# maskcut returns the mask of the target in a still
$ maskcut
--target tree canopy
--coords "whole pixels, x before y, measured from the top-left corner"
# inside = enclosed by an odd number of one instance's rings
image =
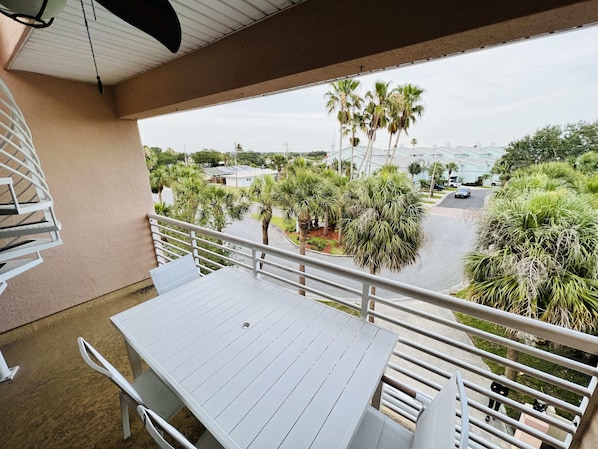
[[[582,121],[564,126],[554,125],[549,125],[536,131],[533,135],[528,135],[520,139],[513,141],[507,146],[505,154],[496,162],[494,171],[503,174],[509,174],[520,168],[526,167],[532,164],[555,161],[567,161],[572,162],[581,155],[589,151],[598,151],[598,120],[590,123]]]

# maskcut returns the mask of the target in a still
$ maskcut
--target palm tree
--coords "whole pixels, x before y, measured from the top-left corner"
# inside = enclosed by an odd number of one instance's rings
[[[366,97],[369,101],[364,111],[364,120],[366,123],[368,142],[364,156],[358,169],[359,174],[364,164],[366,164],[366,173],[370,175],[371,169],[371,161],[373,149],[373,143],[375,139],[377,131],[380,127],[386,126],[387,120],[387,112],[389,97],[392,92],[389,90],[391,82],[387,82],[377,81],[374,86],[374,90],[366,92]]]
[[[467,254],[465,260],[465,272],[470,281],[471,299],[478,303],[579,331],[594,332],[598,329],[598,221],[598,210],[592,207],[588,197],[563,188],[551,191],[540,189],[518,190],[516,194],[498,196],[492,200],[478,222],[479,229],[476,250]],[[518,351],[509,348],[506,356],[513,361],[518,361]],[[506,375],[513,380],[517,377],[517,370],[507,368]],[[520,336],[510,332],[510,339],[518,340]]]
[[[350,126],[350,131],[351,135],[350,140],[351,147],[350,166],[349,180],[354,180],[354,151],[355,147],[359,145],[360,139],[356,135],[357,131],[365,128],[364,120],[364,116],[360,111],[354,110],[351,115]]]
[[[172,179],[168,170],[165,166],[156,166],[150,173],[150,186],[153,192],[158,193],[159,201],[161,203],[163,202],[162,195],[163,189],[170,186]]]
[[[327,100],[326,106],[329,113],[338,110],[337,116],[339,123],[339,129],[338,173],[341,174],[342,147],[342,143],[345,125],[350,121],[350,110],[355,107],[360,107],[361,99],[355,92],[360,85],[360,81],[353,79],[345,79],[330,84],[332,90],[327,92],[325,96]]]
[[[252,201],[256,202],[258,206],[258,210],[257,215],[261,222],[262,232],[262,242],[265,246],[269,244],[269,234],[268,236],[269,225],[273,215],[274,197],[274,192],[276,184],[274,178],[271,176],[267,175],[262,178],[255,178],[249,188],[248,193]],[[265,253],[261,253],[261,259],[265,259]],[[260,263],[260,270],[264,264]]]
[[[423,172],[424,168],[420,162],[416,161],[412,161],[409,165],[407,169],[408,173],[412,176],[411,177],[412,182],[414,182],[414,177],[419,174]]]
[[[448,162],[445,167],[445,168],[448,172],[449,184],[451,180],[451,175],[453,172],[457,172],[459,168],[458,164],[454,162]]]
[[[200,225],[209,227],[221,232],[227,224],[233,220],[237,220],[241,219],[247,210],[249,205],[241,199],[236,191],[232,191],[217,185],[208,185],[200,192],[199,201],[199,207],[197,213],[197,220]]]
[[[425,209],[406,174],[396,172],[396,166],[393,170],[382,170],[374,176],[355,181],[352,185],[348,197],[346,211],[347,217],[341,221],[344,234],[343,241],[344,252],[352,255],[355,264],[363,268],[368,267],[370,274],[377,274],[384,268],[395,271],[399,271],[416,260],[419,249],[424,239],[422,222],[425,216]],[[371,294],[375,296],[375,287],[371,287]],[[374,302],[372,301],[369,308],[374,309]]]
[[[389,136],[386,159],[386,164],[390,164],[390,151],[393,135],[400,131],[401,127],[401,113],[405,106],[405,98],[396,88],[390,93],[388,100],[388,107],[387,111],[388,115],[388,122],[387,129]]]
[[[411,84],[406,84],[397,88],[397,92],[402,96],[402,101],[401,103],[402,109],[399,113],[398,118],[396,139],[393,147],[393,151],[390,160],[394,159],[399,139],[401,132],[405,132],[406,136],[408,133],[408,129],[423,115],[425,108],[421,97],[425,91],[419,86]]]
[[[410,144],[411,142],[411,144],[414,149],[417,144],[418,143],[416,138],[412,138]]]
[[[193,176],[182,176],[184,177],[179,177],[175,183],[173,183],[173,189],[174,203],[172,208],[173,214],[177,219],[190,223],[196,223],[196,217],[199,204],[199,199],[201,194],[206,187],[206,185],[199,177]]]
[[[312,213],[320,207],[321,178],[311,170],[305,169],[301,169],[296,171],[280,182],[278,184],[274,194],[275,203],[281,208],[286,218],[296,218],[299,229],[299,255],[305,255],[307,237],[311,219]],[[305,285],[305,277],[299,276],[299,285]],[[301,273],[305,272],[305,266],[301,263],[298,268]],[[299,295],[305,295],[305,290],[299,289]]]
[[[287,159],[284,155],[280,154],[275,154],[270,157],[271,165],[277,170],[278,174],[279,181],[282,177],[282,171],[284,167],[285,167],[287,163]]]
[[[434,188],[437,176],[441,176],[445,169],[444,165],[438,161],[434,161],[427,169],[428,173],[431,177],[430,184],[430,190],[429,194],[431,199],[433,196]]]

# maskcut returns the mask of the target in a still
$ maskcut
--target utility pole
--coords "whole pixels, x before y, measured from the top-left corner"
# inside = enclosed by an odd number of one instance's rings
[[[239,186],[238,185],[238,172],[237,157],[237,153],[238,151],[242,151],[242,147],[240,143],[235,142],[234,145],[235,175],[235,186],[238,191]]]

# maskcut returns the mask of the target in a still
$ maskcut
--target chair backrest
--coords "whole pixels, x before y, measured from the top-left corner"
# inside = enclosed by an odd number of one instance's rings
[[[84,360],[90,367],[106,376],[112,381],[125,393],[129,396],[140,405],[144,403],[142,398],[139,394],[124,376],[112,365],[91,345],[80,336],[77,340],[80,352]]]
[[[174,260],[166,264],[150,270],[150,275],[158,294],[162,294],[179,286],[198,278],[199,274],[192,253],[185,256]]]
[[[465,391],[460,373],[457,372],[420,414],[417,420],[413,443],[410,449],[454,449],[456,432],[456,415],[455,402],[458,390],[460,398],[462,426],[460,448],[466,449],[468,442],[469,416]]]
[[[163,449],[174,449],[174,447],[164,438],[163,433],[167,434],[185,449],[196,449],[196,447],[192,444],[175,428],[150,409],[149,409],[139,404],[137,411],[141,418],[147,430],[159,447]]]

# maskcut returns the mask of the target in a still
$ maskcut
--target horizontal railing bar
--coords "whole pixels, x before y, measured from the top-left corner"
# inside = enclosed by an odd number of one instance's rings
[[[432,355],[469,371],[500,383],[513,389],[537,398],[576,415],[582,414],[579,408],[567,402],[521,384],[513,382],[506,378],[499,377],[491,372],[483,370],[475,366],[456,359],[452,359],[444,354],[429,350],[415,347],[415,348],[428,355]],[[399,354],[394,354],[399,357],[426,369],[436,372],[432,365],[417,359],[413,359],[407,354],[402,352]],[[404,343],[399,336],[399,344]]]
[[[184,247],[177,245],[176,245],[171,241],[176,241],[178,240],[170,236],[169,241],[159,240],[154,239],[154,242],[159,242],[161,246],[162,247],[166,247],[175,248],[183,250],[187,250],[191,248],[191,245],[187,242],[179,242],[182,244],[184,243]]]
[[[442,335],[437,332],[431,332],[419,327],[404,321],[392,320],[391,322],[420,335],[423,335],[436,341],[442,342],[448,345],[493,361],[525,373],[535,378],[563,388],[583,396],[587,396],[591,393],[586,387],[566,380],[517,362],[513,362],[503,357],[478,349],[478,348]],[[377,315],[375,315],[381,319],[385,319]],[[405,339],[404,342],[409,341]]]
[[[324,260],[316,259],[154,214],[148,214],[152,228],[152,235],[165,237],[166,242],[153,238],[157,253],[162,250],[164,259],[169,260],[169,254],[176,258],[186,250],[177,245],[190,246],[203,273],[211,272],[220,267],[231,265],[247,270],[254,276],[266,277],[288,289],[302,289],[312,299],[340,304],[360,313],[362,319],[370,317],[424,337],[421,343],[401,334],[393,354],[401,366],[390,360],[386,368],[437,391],[441,387],[430,379],[445,378],[451,374],[442,369],[455,367],[490,381],[497,381],[523,394],[528,395],[575,416],[574,421],[584,423],[589,417],[584,416],[591,398],[595,400],[598,371],[597,367],[473,327],[452,319],[449,313],[436,315],[416,308],[419,301],[490,322],[517,332],[530,335],[591,354],[598,354],[598,337],[574,331],[446,295],[338,265]],[[463,379],[467,389],[476,392],[475,398],[493,398],[513,410],[528,414],[565,433],[564,441],[558,440],[470,398],[468,402],[473,410],[493,416],[510,428],[518,429],[559,449],[567,449],[578,431],[574,422],[540,412],[510,398],[497,395],[486,387],[486,382],[476,383]],[[425,325],[415,326],[409,318],[393,318],[392,309],[461,333],[470,338],[475,337],[590,376],[589,386],[581,385],[530,366],[525,359],[516,362],[482,349],[466,341],[449,337],[441,330],[432,332]],[[493,373],[481,365],[482,361],[490,361],[576,394],[582,399],[579,407],[544,393],[540,387],[516,383]],[[494,437],[526,449],[533,449],[530,445],[474,417],[471,425],[487,434],[470,434],[471,441],[479,448],[500,449],[490,440]],[[381,403],[410,421],[415,416],[406,399],[393,395],[392,390],[383,385]],[[369,309],[370,299],[377,305],[391,307],[391,313],[384,307]],[[370,287],[376,287],[378,294],[370,295]],[[450,357],[443,348],[454,348]],[[305,266],[305,273],[298,270],[299,264]],[[298,283],[301,276],[305,279],[305,285]],[[261,253],[266,255],[265,259],[257,258]],[[350,286],[360,284],[361,288],[356,289]],[[416,354],[423,355],[425,360],[420,360]],[[406,354],[403,348],[411,348]]]
[[[549,362],[554,363],[590,376],[598,376],[598,367],[596,367],[573,360],[560,355],[549,352],[491,333],[461,323],[457,320],[451,320],[406,306],[401,303],[393,302],[387,299],[370,295],[370,297],[376,301],[387,305],[397,309],[446,326],[502,345],[541,359]],[[385,319],[382,315],[380,319]]]
[[[454,298],[448,295],[428,290],[359,271],[316,259],[310,258],[283,250],[254,242],[169,218],[150,213],[148,216],[173,225],[190,229],[215,238],[224,239],[259,251],[282,256],[286,259],[308,266],[313,266],[323,270],[338,274],[342,274],[352,279],[373,284],[387,290],[412,297],[433,304],[497,323],[504,326],[535,335],[550,341],[555,341],[561,344],[593,354],[598,355],[598,337],[564,328],[482,305]]]

